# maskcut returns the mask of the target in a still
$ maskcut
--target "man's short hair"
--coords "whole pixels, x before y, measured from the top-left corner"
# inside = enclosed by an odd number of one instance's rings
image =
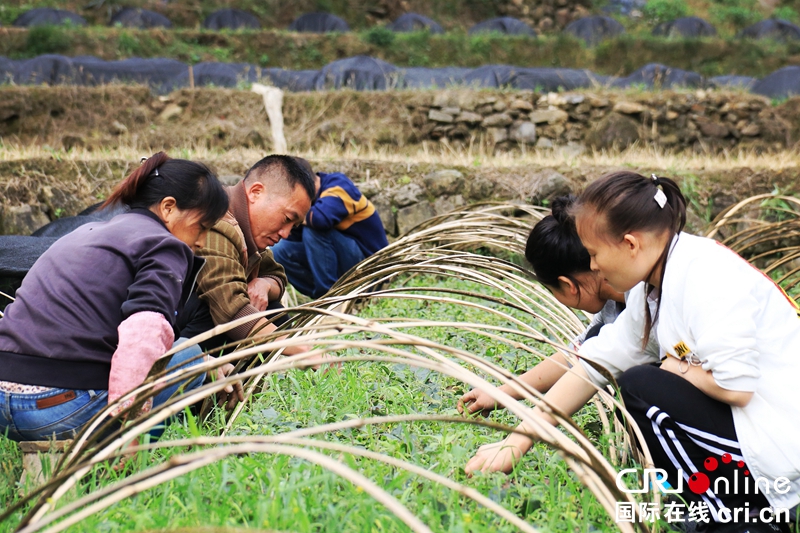
[[[278,185],[275,180],[279,180],[288,185],[291,191],[298,185],[302,187],[312,202],[316,196],[316,189],[314,175],[297,161],[294,157],[285,155],[269,155],[256,163],[249,169],[244,178],[245,182],[256,180],[266,184]]]

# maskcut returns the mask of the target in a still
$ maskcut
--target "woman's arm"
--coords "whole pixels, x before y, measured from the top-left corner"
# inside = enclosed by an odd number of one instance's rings
[[[738,407],[744,407],[749,403],[753,396],[753,392],[745,391],[737,391],[725,389],[719,386],[715,380],[711,371],[706,371],[702,367],[698,366],[689,365],[685,372],[680,371],[681,364],[680,360],[674,357],[669,356],[661,363],[661,369],[675,374],[687,380],[704,393],[712,398],[727,404]]]
[[[543,360],[528,371],[517,378],[528,385],[529,385],[541,393],[546,393],[567,371],[569,365],[564,354],[557,352],[550,357]],[[462,413],[466,410],[470,415],[480,411],[487,415],[490,411],[499,408],[492,397],[478,389],[474,389],[461,397],[456,408]],[[509,384],[500,385],[499,390],[518,400],[522,398],[521,394]]]
[[[172,346],[174,339],[173,331],[171,325],[161,313],[149,311],[144,311],[133,314],[122,322],[118,328],[118,345],[111,360],[108,389],[108,403],[110,404],[137,387],[145,380],[154,362]]]
[[[488,472],[500,471],[508,473],[533,444],[533,439],[519,433],[512,433],[502,441],[481,447],[478,452],[467,464],[465,469],[468,474],[475,471]],[[550,389],[545,397],[552,408],[568,416],[572,415],[594,396],[596,388],[588,379],[588,375],[583,365],[576,365],[570,371],[565,373]],[[534,415],[544,423],[556,426],[557,420],[537,406],[534,410]],[[536,435],[536,431],[524,423],[518,426],[518,430]]]

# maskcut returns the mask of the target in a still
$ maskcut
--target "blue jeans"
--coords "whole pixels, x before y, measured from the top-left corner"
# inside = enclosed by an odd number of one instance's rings
[[[17,394],[0,391],[0,435],[6,432],[9,440],[20,441],[63,440],[73,438],[88,421],[108,404],[108,390],[73,390],[75,398],[55,406],[39,409],[36,401],[69,392],[71,390],[57,388],[44,393],[30,394]],[[187,390],[196,388],[203,384],[204,375],[200,375],[188,383],[179,383],[162,389],[154,398],[154,407],[164,403],[182,386]],[[174,354],[167,368],[173,369],[183,366],[186,361],[202,353],[196,344]],[[151,435],[157,438],[163,432],[163,428],[155,428]],[[187,364],[190,366],[203,361],[201,358]],[[181,342],[186,339],[179,339],[176,344]]]
[[[338,279],[343,274],[366,257],[355,239],[335,229],[325,231],[303,226],[302,241],[291,241],[283,240],[276,244],[272,249],[275,260],[284,267],[289,281],[302,294],[316,298],[323,296]]]

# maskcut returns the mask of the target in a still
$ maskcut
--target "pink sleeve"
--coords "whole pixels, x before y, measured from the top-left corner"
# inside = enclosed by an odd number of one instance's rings
[[[160,313],[149,311],[142,311],[132,315],[122,322],[118,327],[119,342],[116,350],[112,357],[108,388],[108,400],[109,404],[140,385],[146,378],[154,362],[171,348],[174,341],[174,334],[171,326],[164,316]]]

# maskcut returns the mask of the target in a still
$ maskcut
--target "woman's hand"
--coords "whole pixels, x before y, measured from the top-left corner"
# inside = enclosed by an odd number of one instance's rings
[[[505,439],[499,443],[482,446],[475,455],[467,464],[465,468],[468,475],[473,471],[490,472],[499,471],[508,473],[533,444],[533,439],[527,435],[531,435],[538,440],[539,432],[523,424],[517,427],[517,432],[511,434]],[[588,380],[586,372],[582,365],[576,365],[571,371],[565,372],[562,376],[549,390],[545,398],[554,409],[571,416],[581,408],[596,392],[594,385]],[[556,426],[557,420],[537,407],[533,413],[541,422]]]
[[[479,389],[473,389],[461,397],[457,404],[457,409],[460,414],[472,414],[479,412],[484,416],[488,416],[492,411],[500,407],[490,395],[484,391]]]
[[[474,457],[469,460],[465,468],[465,472],[471,476],[473,472],[480,472],[484,473],[497,472],[510,473],[527,450],[531,447],[532,443],[531,439],[517,434],[512,434],[502,441],[481,446]]]
[[[222,391],[217,392],[217,401],[218,405],[223,406],[228,410],[232,410],[238,402],[244,401],[243,387],[242,382],[237,380],[235,382],[227,384]],[[216,378],[213,380],[215,381],[224,379],[232,373],[235,368],[233,364],[228,363],[219,367],[215,371]]]
[[[546,393],[557,381],[563,377],[570,365],[563,353],[559,352],[544,360],[517,378],[520,382],[524,383],[542,393]],[[461,397],[457,405],[458,411],[462,414],[466,411],[469,415],[480,411],[483,416],[488,416],[491,411],[504,407],[499,404],[485,392],[478,389],[474,389]],[[508,384],[500,386],[497,390],[506,393],[515,400],[519,400],[523,397],[518,388],[513,387]]]

